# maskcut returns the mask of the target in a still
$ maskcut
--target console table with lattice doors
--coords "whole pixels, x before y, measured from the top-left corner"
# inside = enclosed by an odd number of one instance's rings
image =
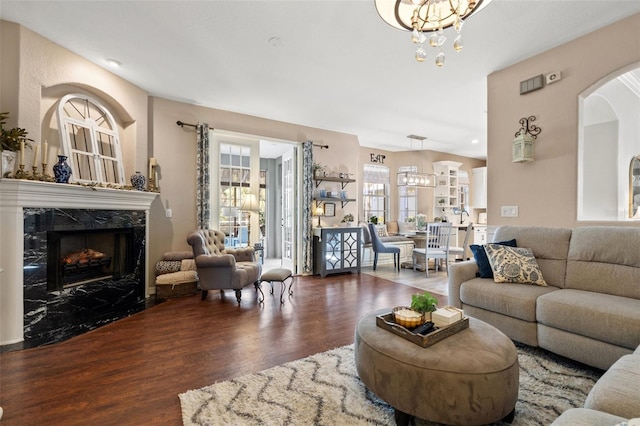
[[[341,227],[339,228],[314,228],[314,274],[320,274],[323,278],[329,274],[347,272],[361,272],[361,227]]]

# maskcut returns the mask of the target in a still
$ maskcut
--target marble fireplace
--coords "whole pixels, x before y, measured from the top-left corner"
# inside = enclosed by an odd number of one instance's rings
[[[52,343],[64,337],[65,333],[79,333],[143,309],[148,290],[146,274],[148,263],[147,247],[149,207],[158,194],[154,193],[20,180],[0,179],[0,346],[26,341],[34,341],[40,344]]]

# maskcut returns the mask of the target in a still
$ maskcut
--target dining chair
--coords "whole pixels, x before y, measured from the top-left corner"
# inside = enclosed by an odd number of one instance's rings
[[[466,252],[469,244],[470,237],[473,232],[473,223],[469,222],[467,226],[465,236],[461,247],[455,246],[449,246],[449,255],[453,257],[454,256],[460,256],[462,260],[467,260]]]
[[[378,257],[379,253],[392,253],[394,258],[394,269],[400,270],[400,248],[396,246],[386,245],[381,241],[378,235],[377,230],[375,225],[369,222],[368,226],[371,237],[371,241],[372,247],[374,254],[373,269],[375,272],[377,265]]]
[[[429,272],[428,263],[429,259],[434,259],[436,272],[438,271],[439,261],[444,260],[447,274],[448,274],[449,244],[452,227],[450,222],[427,223],[427,242],[425,248],[414,248],[413,253],[413,260],[414,270],[416,269],[417,261],[420,257],[425,258],[425,263],[426,277],[429,278]]]

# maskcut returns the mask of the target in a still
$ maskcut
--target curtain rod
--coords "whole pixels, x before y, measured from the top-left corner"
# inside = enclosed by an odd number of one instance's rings
[[[329,149],[329,145],[323,145],[317,144],[313,144],[314,147],[320,147],[320,149]]]
[[[186,123],[183,122],[179,120],[176,123],[177,125],[181,127],[188,126],[196,128],[197,126],[197,125]]]

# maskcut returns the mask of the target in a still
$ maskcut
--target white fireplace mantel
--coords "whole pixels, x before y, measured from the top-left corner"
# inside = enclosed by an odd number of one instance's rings
[[[146,237],[148,241],[148,217],[151,204],[158,194],[151,192],[94,187],[46,182],[10,179],[0,179],[0,345],[16,343],[23,340],[24,306],[23,291],[24,239],[24,207],[40,208],[127,210],[144,210],[147,216]],[[145,265],[148,265],[148,252],[145,259]]]

